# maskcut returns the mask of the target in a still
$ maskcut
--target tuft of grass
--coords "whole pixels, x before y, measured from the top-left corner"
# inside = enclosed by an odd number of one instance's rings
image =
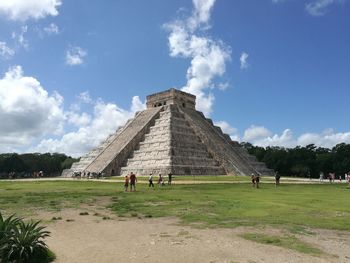
[[[277,236],[258,233],[245,233],[240,235],[242,238],[259,243],[263,244],[272,245],[289,249],[306,254],[310,254],[314,256],[319,256],[323,254],[324,254],[324,252],[317,248],[316,248],[309,244],[300,240],[295,237],[290,235],[282,236]]]
[[[303,226],[292,226],[294,225],[287,227],[287,229],[290,233],[294,234],[303,235],[315,235],[315,232],[312,231]]]
[[[87,212],[80,212],[79,215],[86,216],[84,215],[89,215],[89,213]]]

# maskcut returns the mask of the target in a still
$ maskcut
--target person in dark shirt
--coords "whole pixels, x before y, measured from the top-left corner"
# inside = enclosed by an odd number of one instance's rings
[[[171,185],[172,181],[172,174],[170,171],[168,174],[168,185]]]
[[[278,186],[280,183],[280,175],[277,170],[275,173],[275,186]]]
[[[125,182],[124,187],[126,193],[128,191],[129,181],[129,177],[127,176],[125,176]]]
[[[137,180],[136,175],[132,172],[131,171],[129,178],[130,176],[130,190],[131,192],[133,188],[135,192],[136,190],[136,184]]]

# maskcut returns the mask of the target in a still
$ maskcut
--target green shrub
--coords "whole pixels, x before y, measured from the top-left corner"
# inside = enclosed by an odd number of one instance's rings
[[[50,232],[45,230],[45,226],[39,226],[40,222],[41,221],[25,223],[21,218],[16,217],[13,215],[4,220],[4,219],[0,212],[0,262],[5,263],[44,263],[53,261],[55,258],[54,254],[49,250],[43,239],[49,236]]]

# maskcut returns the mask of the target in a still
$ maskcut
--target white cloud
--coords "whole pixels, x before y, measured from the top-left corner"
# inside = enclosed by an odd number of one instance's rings
[[[59,29],[57,25],[53,23],[50,23],[49,25],[43,28],[43,30],[46,34],[51,35],[57,35],[59,33]]]
[[[91,116],[88,114],[84,112],[80,114],[73,111],[71,111],[67,113],[68,122],[78,127],[84,127],[90,124],[91,120]]]
[[[21,66],[16,66],[8,70],[0,81],[0,118],[2,125],[0,125],[0,148],[4,148],[13,145],[25,145],[31,142],[34,138],[42,136],[48,133],[55,134],[59,134],[63,130],[64,113],[62,109],[63,98],[57,93],[50,96],[47,91],[43,88],[38,80],[32,77],[24,76]]]
[[[248,64],[247,60],[249,56],[247,53],[243,52],[240,57],[240,67],[241,69],[245,69],[248,68],[249,64]]]
[[[11,48],[8,46],[6,42],[0,41],[0,57],[5,58],[3,59],[8,59],[12,57],[15,53],[15,51]]]
[[[251,143],[255,145],[265,147],[270,146],[293,147],[300,145],[301,146],[305,146],[309,144],[314,144],[317,146],[322,147],[331,148],[340,143],[350,143],[350,132],[340,132],[336,133],[333,129],[328,129],[320,133],[304,133],[297,137],[295,137],[290,129],[286,129],[280,134],[274,134],[270,131],[264,127],[260,126],[252,126],[244,132],[243,140]]]
[[[75,47],[70,47],[66,52],[66,64],[69,65],[73,66],[74,65],[79,65],[84,63],[84,59],[87,55],[87,51],[77,46],[73,46]]]
[[[78,99],[83,102],[88,104],[92,102],[92,97],[91,99],[89,92],[87,91],[83,91],[85,92],[81,92],[78,96]]]
[[[24,49],[28,49],[29,48],[29,44],[26,38],[25,39],[25,35],[28,31],[28,27],[29,26],[25,25],[21,27],[21,29],[20,33],[12,32],[11,38],[12,37],[18,46],[20,46],[24,48]]]
[[[7,17],[12,20],[25,21],[31,18],[35,19],[39,19],[43,18],[47,16],[57,16],[58,12],[57,8],[62,4],[61,0],[2,0],[0,3],[0,15],[3,14]]]
[[[244,141],[249,141],[256,140],[267,137],[271,135],[271,132],[266,128],[262,126],[256,126],[252,125],[252,126],[245,130],[243,138]]]
[[[213,79],[218,76],[222,76],[226,70],[226,63],[230,58],[230,49],[222,41],[213,39],[205,34],[200,36],[201,33],[209,28],[210,13],[215,2],[214,0],[193,0],[194,8],[192,14],[189,18],[175,21],[164,26],[170,31],[168,39],[170,52],[170,56],[175,57],[191,58],[191,64],[187,71],[187,83],[181,90],[197,95],[197,109],[209,115],[212,111],[212,108],[215,98],[213,94],[209,90],[213,85]]]
[[[228,122],[224,121],[217,121],[219,122],[215,122],[214,125],[219,126],[222,130],[222,131],[230,136],[233,141],[240,141],[240,138],[238,134],[238,130],[230,125]]]
[[[281,3],[286,1],[288,0],[272,0],[273,3]]]
[[[265,137],[261,136],[251,140],[250,142],[251,142],[255,145],[266,147],[269,146],[291,147],[295,147],[297,145],[297,141],[294,138],[292,131],[289,129],[285,129],[282,133],[281,135],[276,134]]]
[[[326,14],[330,6],[337,3],[342,3],[345,1],[343,0],[313,0],[315,1],[306,4],[305,7],[306,10],[310,15],[315,16],[322,16]]]
[[[78,130],[67,133],[58,139],[44,139],[35,147],[31,150],[42,152],[62,152],[74,156],[80,156],[86,153],[106,139],[108,135],[114,133],[117,128],[125,124],[128,119],[133,117],[136,111],[144,109],[144,103],[141,102],[138,96],[134,96],[131,105],[130,110],[125,110],[112,103],[106,103],[101,100],[97,100],[94,104],[94,110],[93,115],[88,117],[86,116],[75,114],[70,115],[74,118],[69,121],[77,120],[80,121],[82,117],[83,117],[89,120],[84,123],[80,123],[81,125]]]

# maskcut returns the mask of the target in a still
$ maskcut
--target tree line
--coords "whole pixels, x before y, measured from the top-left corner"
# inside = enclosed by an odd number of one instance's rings
[[[60,175],[63,169],[67,169],[71,167],[73,163],[79,161],[79,159],[73,158],[64,154],[56,153],[46,153],[42,154],[38,153],[28,153],[24,154],[10,153],[0,154],[0,177],[5,178],[14,173],[16,177],[31,177],[35,173],[42,171],[44,176],[55,176]]]
[[[304,147],[298,146],[294,148],[274,147],[265,147],[253,146],[252,144],[244,142],[240,144],[247,149],[249,153],[255,156],[260,161],[265,163],[268,168],[278,171],[280,175],[287,176],[306,177],[319,178],[320,172],[323,172],[326,177],[330,173],[335,173],[342,176],[350,171],[350,144],[346,144],[344,143],[338,144],[331,149],[315,146],[313,143]]]

